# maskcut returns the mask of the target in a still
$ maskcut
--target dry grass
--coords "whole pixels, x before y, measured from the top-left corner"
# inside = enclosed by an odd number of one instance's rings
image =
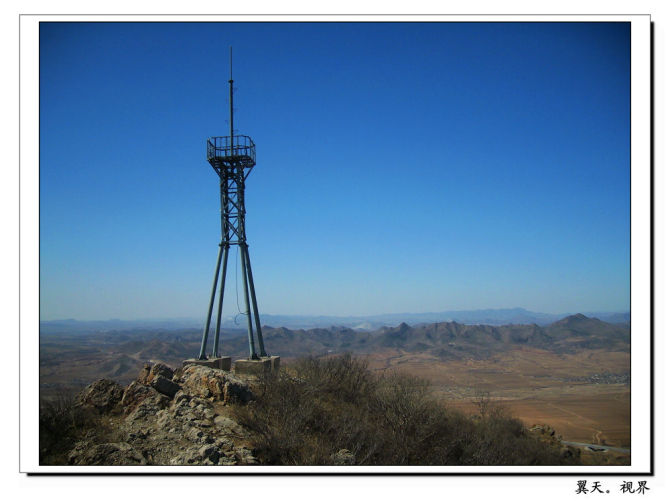
[[[325,359],[306,358],[298,360],[290,369],[259,383],[256,400],[249,405],[236,407],[233,414],[239,423],[252,432],[257,457],[265,464],[280,465],[328,465],[337,463],[337,452],[345,448],[353,454],[353,463],[360,465],[559,465],[570,461],[561,458],[559,451],[528,434],[519,420],[510,417],[500,408],[482,400],[479,417],[467,417],[461,412],[448,409],[431,394],[427,381],[397,372],[374,373],[369,370],[365,361],[346,355]]]
[[[96,418],[81,408],[75,405],[75,398],[73,393],[61,392],[51,399],[42,399],[40,403],[39,420],[39,460],[41,465],[60,465],[67,464],[67,454],[84,432],[95,424]]]
[[[503,403],[512,415],[519,418],[527,427],[536,424],[550,424],[565,440],[591,443],[593,434],[599,431],[609,445],[630,448],[630,385],[621,383],[594,383],[574,381],[574,377],[584,377],[599,372],[630,373],[630,358],[628,353],[599,350],[588,350],[575,354],[555,354],[537,349],[524,349],[507,350],[487,359],[477,360],[441,361],[427,354],[382,353],[369,355],[370,369],[382,371],[386,368],[394,368],[429,380],[435,393],[452,408],[471,414],[478,409],[472,402],[477,391],[489,391],[492,400]]]

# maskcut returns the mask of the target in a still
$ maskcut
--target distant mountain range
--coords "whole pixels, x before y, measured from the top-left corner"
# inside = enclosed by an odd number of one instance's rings
[[[412,326],[406,323],[391,327],[385,327],[372,331],[359,331],[349,328],[341,327],[304,329],[272,328],[266,326],[263,332],[267,347],[280,351],[283,356],[298,356],[307,354],[320,355],[349,351],[353,353],[376,353],[390,348],[412,353],[428,353],[445,360],[457,360],[465,358],[484,358],[508,349],[521,346],[543,349],[558,353],[573,353],[586,349],[601,349],[628,352],[630,348],[630,326],[623,324],[612,324],[577,313],[545,326],[534,324],[509,324],[496,326],[483,324],[469,325],[452,322],[429,323]],[[226,339],[222,345],[222,351],[232,354],[245,354],[248,349],[246,337]]]
[[[402,323],[413,325],[444,322],[456,322],[462,324],[484,324],[496,326],[508,324],[529,324],[548,325],[575,313],[551,314],[534,312],[521,308],[493,309],[449,311],[426,313],[411,313],[383,314],[368,316],[339,317],[335,316],[296,316],[262,315],[261,319],[264,324],[289,328],[306,328],[339,326],[368,331],[387,326],[396,326]],[[590,317],[594,317],[609,323],[630,323],[630,313],[596,312],[586,312],[582,314]]]
[[[359,355],[388,354],[414,354],[434,360],[446,361],[487,359],[495,355],[516,350],[539,349],[558,354],[575,354],[591,351],[630,353],[630,326],[626,324],[613,324],[578,314],[567,317],[545,326],[535,324],[469,325],[452,322],[427,323],[411,326],[407,323],[366,331],[343,327],[299,329],[264,327],[263,332],[266,347],[269,352],[287,358],[309,355],[320,356],[348,352]],[[117,331],[82,333],[43,333],[40,337],[40,378],[42,388],[55,389],[64,385],[84,385],[97,378],[105,377],[127,382],[136,377],[140,367],[147,361],[161,361],[173,366],[179,366],[184,359],[196,356],[199,350],[201,334],[199,329],[131,329]],[[220,345],[220,352],[236,359],[248,357],[248,340],[245,332],[240,330],[225,330]]]
[[[559,314],[550,314],[534,312],[521,308],[503,309],[464,310],[426,313],[413,313],[383,314],[368,316],[299,316],[262,314],[261,321],[264,325],[294,329],[329,328],[334,326],[349,328],[359,331],[371,331],[388,326],[396,326],[403,323],[414,326],[429,323],[454,322],[467,325],[485,324],[492,326],[500,326],[510,324],[536,324],[540,326],[546,326],[572,314]],[[40,333],[48,334],[65,333],[75,334],[80,333],[119,331],[133,329],[162,329],[169,330],[202,328],[205,319],[187,318],[176,319],[155,319],[125,320],[115,319],[95,321],[80,321],[73,319],[40,321]],[[630,312],[584,312],[586,316],[615,324],[630,324]],[[225,319],[223,327],[229,330],[244,330],[244,319],[240,316]]]
[[[301,316],[261,314],[261,322],[266,325],[294,329],[329,328],[334,326],[354,329],[360,331],[371,331],[388,326],[396,326],[403,323],[413,326],[441,322],[456,322],[462,324],[486,324],[492,326],[502,326],[506,324],[534,324],[546,326],[572,314],[545,314],[541,312],[533,312],[520,308],[509,309],[461,310],[450,310],[442,312],[428,312],[420,314],[405,313],[401,314],[382,314],[367,316]],[[131,329],[163,329],[167,330],[184,329],[202,329],[205,320],[189,317],[170,319],[144,319],[132,320],[112,319],[101,321],[79,321],[75,319],[65,319],[50,321],[40,321],[40,333],[50,334],[61,333],[85,333],[119,331],[125,331]],[[586,316],[593,317],[609,323],[620,324],[630,323],[630,312],[584,312]],[[245,330],[244,318],[239,315],[224,319],[223,327],[229,330]]]

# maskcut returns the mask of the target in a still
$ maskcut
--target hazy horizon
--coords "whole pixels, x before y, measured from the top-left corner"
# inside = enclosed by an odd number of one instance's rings
[[[541,312],[533,311],[520,307],[514,308],[489,308],[456,310],[448,309],[432,312],[387,312],[362,315],[306,314],[260,313],[261,316],[308,318],[317,318],[321,317],[330,318],[368,318],[388,316],[417,315],[422,315],[463,312],[485,312],[492,311],[496,312],[513,311],[522,311],[531,314],[536,314],[554,316],[567,316],[579,314],[587,315],[596,313],[616,315],[617,314],[631,314],[629,309],[609,311],[598,311],[590,309],[585,309],[576,311],[560,312]],[[107,321],[138,322],[159,321],[157,322],[174,321],[193,321],[204,322],[206,316],[190,315],[189,316],[167,317],[118,318],[58,318],[48,319],[40,318],[40,322],[72,321],[85,322],[103,322]],[[236,314],[232,314],[225,317],[228,318],[232,317]]]

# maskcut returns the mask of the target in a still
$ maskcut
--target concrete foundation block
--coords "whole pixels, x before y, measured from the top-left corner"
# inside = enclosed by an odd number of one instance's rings
[[[271,356],[267,357],[263,357],[257,360],[245,359],[235,360],[234,371],[236,374],[252,376],[259,376],[263,374],[274,373],[278,372],[280,367],[280,356]]]
[[[204,366],[227,371],[230,371],[232,359],[224,356],[224,357],[213,358],[204,360],[196,359],[188,359],[182,362],[182,366],[184,367],[191,364]]]
[[[268,360],[269,359],[271,363],[271,370],[274,374],[275,373],[279,372],[280,366],[280,356],[269,356]]]
[[[264,374],[269,374],[272,370],[272,364],[269,358],[264,358],[256,360],[247,359],[235,360],[234,370],[235,374],[251,376],[260,376]]]

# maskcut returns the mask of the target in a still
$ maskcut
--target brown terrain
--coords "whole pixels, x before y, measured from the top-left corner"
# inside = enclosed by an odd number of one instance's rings
[[[630,386],[620,375],[628,374],[630,367],[628,354],[602,350],[589,350],[575,354],[555,354],[545,350],[522,348],[511,350],[483,360],[441,361],[432,356],[406,354],[396,351],[369,355],[370,367],[379,370],[397,369],[429,380],[435,392],[444,399],[447,406],[474,413],[477,399],[486,396],[507,408],[513,416],[519,417],[528,427],[537,424],[550,424],[565,440],[630,448]]]
[[[397,370],[428,379],[433,390],[448,406],[475,413],[477,401],[485,398],[502,405],[527,425],[548,424],[566,441],[630,448],[630,326],[623,324],[611,324],[577,314],[543,327],[534,324],[498,326],[439,323],[414,326],[405,325],[366,332],[343,328],[300,330],[266,327],[264,333],[267,347],[286,363],[302,355],[325,356],[348,352],[367,359],[372,370],[379,371]],[[186,358],[197,355],[201,335],[196,330],[134,332],[130,330],[106,333],[42,335],[40,342],[40,386],[42,398],[48,398],[67,390],[79,390],[98,378],[109,378],[127,386],[146,362],[161,362],[176,368]],[[235,357],[245,357],[246,337],[239,332],[229,332],[223,335],[222,352]]]

